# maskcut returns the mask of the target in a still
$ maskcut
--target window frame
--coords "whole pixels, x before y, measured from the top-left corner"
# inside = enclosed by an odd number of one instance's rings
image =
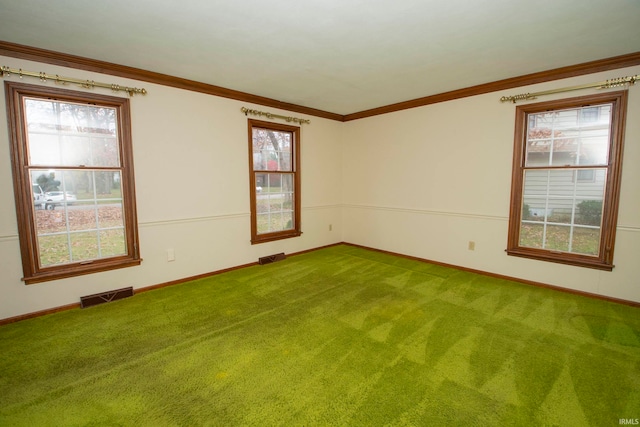
[[[251,244],[256,244],[296,237],[302,235],[301,226],[301,186],[300,163],[300,127],[252,119],[248,119],[248,145],[250,193],[251,227]],[[292,140],[291,172],[281,171],[276,171],[273,173],[290,173],[293,177],[294,192],[293,215],[294,226],[293,229],[267,233],[258,234],[257,215],[257,206],[256,175],[259,174],[271,173],[268,171],[254,170],[253,149],[253,128],[270,130],[280,132],[287,132],[291,134]]]
[[[621,180],[627,101],[627,91],[618,91],[516,106],[516,113],[511,191],[508,237],[506,253],[509,255],[570,265],[610,271],[614,268],[613,262]],[[595,106],[608,103],[612,104],[610,130],[609,153],[604,191],[604,197],[598,256],[595,256],[520,246],[520,228],[521,224],[526,153],[526,138],[530,114],[566,109]],[[543,168],[550,170],[577,169],[584,168],[578,165],[569,167],[565,166],[550,166]]]
[[[129,99],[99,94],[7,81],[4,86],[5,92],[9,133],[13,182],[23,274],[23,280],[26,285],[139,265],[142,261],[140,255],[134,178],[130,107]],[[121,183],[126,251],[123,255],[42,267],[39,258],[35,212],[30,175],[32,169],[48,168],[48,165],[29,166],[26,115],[24,104],[24,98],[35,98],[108,107],[116,110],[118,127],[116,131],[120,158]],[[57,170],[82,170],[82,165],[60,168],[60,165],[50,165]]]

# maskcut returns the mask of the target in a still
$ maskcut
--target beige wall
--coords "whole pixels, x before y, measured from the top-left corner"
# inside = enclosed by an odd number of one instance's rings
[[[304,233],[301,237],[257,245],[250,245],[250,223],[247,118],[239,109],[243,106],[290,115],[290,113],[184,90],[9,58],[0,57],[0,64],[27,70],[146,88],[149,94],[132,98],[131,105],[136,188],[142,262],[140,266],[26,286],[21,280],[22,274],[10,162],[4,91],[0,106],[0,182],[4,183],[0,211],[0,319],[79,302],[80,296],[131,286],[138,288],[254,262],[260,257],[281,252],[290,253],[341,242],[341,195],[339,191],[342,181],[341,149],[342,123],[315,117],[301,129],[302,197],[302,227]],[[171,248],[175,251],[176,260],[168,263],[166,251]],[[40,84],[37,79],[25,79],[26,83]]]
[[[630,88],[619,218],[613,272],[607,272],[507,256],[506,252],[515,111],[515,105],[499,103],[500,96],[576,85],[640,73],[640,66],[452,101],[346,123],[344,134],[343,165],[344,241],[461,266],[627,300],[640,301],[640,143],[640,89]],[[583,95],[589,90],[546,97],[540,100]],[[475,251],[468,250],[468,241],[475,241]]]
[[[537,85],[533,87],[473,97],[345,123],[310,117],[311,124],[302,126],[302,237],[257,245],[250,245],[247,119],[240,111],[241,106],[279,112],[273,109],[207,95],[125,79],[0,56],[0,63],[11,67],[147,88],[148,95],[134,97],[131,102],[136,185],[142,262],[140,266],[26,286],[23,282],[13,193],[6,120],[0,120],[0,179],[4,184],[4,202],[0,206],[0,319],[79,302],[81,296],[129,286],[143,287],[253,262],[260,256],[281,252],[290,253],[344,241],[510,276],[640,302],[640,197],[640,143],[640,89],[630,89],[627,131],[617,245],[613,273],[510,257],[505,254],[515,106],[498,102],[501,95],[566,86],[640,73],[640,67]],[[176,261],[167,263],[167,249],[175,249]],[[475,252],[467,249],[468,240],[476,243]],[[0,105],[0,117],[6,117],[4,101]]]

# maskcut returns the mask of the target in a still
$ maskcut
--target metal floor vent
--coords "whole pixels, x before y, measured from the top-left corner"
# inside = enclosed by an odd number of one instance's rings
[[[286,259],[286,257],[284,253],[278,253],[280,254],[276,254],[259,258],[258,262],[261,265],[267,264]]]
[[[133,296],[133,288],[131,287],[100,293],[81,297],[81,307],[84,308],[109,302]]]

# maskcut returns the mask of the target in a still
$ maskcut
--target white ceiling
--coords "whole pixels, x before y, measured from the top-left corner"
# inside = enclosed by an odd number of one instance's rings
[[[0,40],[86,57],[175,76],[334,113],[347,114],[512,77],[640,51],[640,0],[242,0],[112,0],[106,1],[70,0],[0,0]]]

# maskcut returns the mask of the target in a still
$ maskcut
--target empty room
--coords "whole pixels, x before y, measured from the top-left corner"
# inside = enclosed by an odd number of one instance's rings
[[[640,86],[640,1],[505,1],[227,1],[45,2],[0,0],[0,172],[5,198],[0,205],[0,426],[172,426],[195,425],[244,426],[639,425],[640,413]]]

